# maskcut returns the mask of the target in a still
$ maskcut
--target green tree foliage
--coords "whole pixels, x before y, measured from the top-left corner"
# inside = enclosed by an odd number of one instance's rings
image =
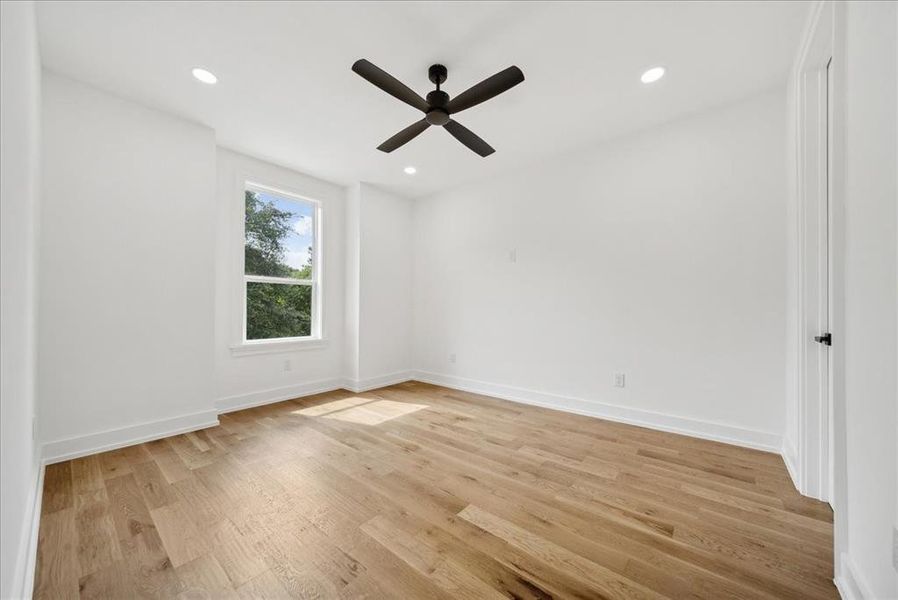
[[[291,213],[277,209],[273,204],[265,202],[259,198],[255,192],[245,191],[245,270],[246,274],[280,277],[291,277],[291,269],[282,263],[285,251],[284,240],[289,234]]]
[[[301,269],[295,269],[284,263],[285,241],[291,230],[292,213],[278,209],[274,205],[259,198],[255,192],[245,191],[245,274],[300,279],[311,278],[311,255]],[[311,286],[249,282],[247,286],[246,338],[252,340],[311,335]]]
[[[248,282],[247,287],[247,339],[264,339],[307,336],[311,334],[311,286]]]

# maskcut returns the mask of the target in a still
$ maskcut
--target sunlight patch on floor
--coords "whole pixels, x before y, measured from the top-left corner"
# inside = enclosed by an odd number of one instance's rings
[[[371,398],[351,397],[296,410],[291,412],[295,414],[300,414],[306,416],[320,416],[373,401]]]
[[[326,415],[325,418],[360,424],[375,425],[428,407],[427,405],[404,403],[387,400],[379,400],[360,405]]]
[[[369,425],[375,425],[427,408],[428,405],[399,402],[388,400],[377,400],[369,398],[352,397],[301,409],[291,412],[307,416],[318,416],[353,423]]]

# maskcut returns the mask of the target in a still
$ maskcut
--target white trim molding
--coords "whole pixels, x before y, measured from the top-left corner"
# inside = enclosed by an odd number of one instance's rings
[[[527,404],[649,428],[704,439],[781,454],[782,446],[782,436],[771,432],[747,429],[721,423],[700,420],[609,404],[598,401],[564,396],[516,387],[427,372],[415,372],[414,379],[423,382]]]
[[[864,582],[850,557],[848,553],[842,553],[839,558],[839,568],[836,576],[834,582],[843,600],[874,600],[875,597],[872,592],[870,587]]]
[[[215,403],[218,414],[222,414],[316,394],[338,390],[343,388],[344,381],[339,378],[333,378],[303,383],[241,394],[220,398]]]
[[[216,409],[45,443],[42,454],[45,465],[219,425],[218,415],[293,399],[343,389],[356,394],[408,381],[419,381],[521,403],[624,423],[781,454],[789,471],[795,467],[789,463],[792,458],[780,435],[770,432],[742,428],[726,424],[683,417],[610,404],[588,399],[578,398],[429,372],[403,371],[365,379],[331,378],[224,397],[215,402]]]
[[[796,490],[799,490],[798,463],[798,453],[794,446],[793,442],[786,437],[784,437],[781,452],[782,457],[788,473]]]
[[[218,415],[239,410],[305,396],[332,391],[343,388],[345,382],[339,378],[333,378],[221,398],[215,402],[215,408],[190,414],[93,433],[44,443],[41,454],[43,464],[46,465],[168,437],[219,425]]]
[[[219,425],[217,410],[211,409],[190,414],[98,432],[70,438],[43,443],[42,454],[44,464],[50,464],[145,442]]]
[[[356,393],[360,393],[375,389],[409,381],[415,379],[415,372],[411,371],[402,371],[385,375],[363,379],[356,379],[346,378],[343,382],[343,387],[349,391]]]
[[[228,193],[228,213],[230,238],[227,242],[231,259],[228,278],[233,280],[230,284],[233,301],[230,319],[231,351],[234,356],[280,352],[281,348],[267,345],[270,340],[261,342],[266,348],[244,349],[253,344],[246,341],[246,287],[248,282],[264,282],[288,285],[309,285],[312,290],[311,336],[304,338],[283,338],[280,342],[295,342],[306,347],[301,349],[322,348],[325,344],[320,343],[326,336],[325,312],[324,308],[326,283],[323,277],[327,258],[324,251],[327,242],[324,232],[325,213],[324,204],[333,195],[316,189],[318,185],[310,185],[306,178],[251,158],[234,155],[235,162],[227,161],[231,166],[229,179],[231,188]],[[312,276],[309,280],[246,275],[245,270],[245,194],[247,190],[265,192],[290,200],[310,204],[313,208]]]
[[[278,340],[249,341],[229,346],[232,357],[239,357],[266,354],[274,354],[310,350],[318,350],[327,348],[329,343],[327,339],[315,338],[310,337],[308,338],[286,338]]]
[[[218,415],[226,413],[301,397],[343,389],[347,381],[341,378],[332,378],[225,397],[215,401],[215,408],[205,411],[78,436],[44,443],[41,456],[44,464],[51,464],[67,460],[211,427],[219,425]],[[392,374],[383,378],[374,378],[365,389],[380,387],[408,379],[396,379]],[[378,383],[389,378],[391,383]]]
[[[28,506],[31,514],[26,516],[27,529],[23,533],[20,543],[16,567],[12,575],[13,581],[10,590],[14,598],[31,598],[34,585],[39,530],[42,504],[42,494],[45,469],[44,465],[40,463],[34,483],[30,491]]]

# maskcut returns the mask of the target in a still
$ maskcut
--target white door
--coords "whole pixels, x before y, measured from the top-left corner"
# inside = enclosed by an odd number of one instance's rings
[[[801,360],[800,393],[799,451],[801,487],[804,494],[824,500],[832,498],[832,422],[831,343],[839,343],[831,334],[831,266],[830,262],[831,224],[831,140],[832,128],[831,101],[831,54],[820,55],[802,71],[800,81],[801,115],[799,145],[800,167],[799,178],[800,200],[800,218],[801,326],[799,351]]]

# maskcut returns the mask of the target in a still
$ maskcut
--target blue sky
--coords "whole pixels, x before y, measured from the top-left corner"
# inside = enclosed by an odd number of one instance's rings
[[[314,209],[312,204],[283,198],[276,195],[259,191],[256,195],[265,202],[273,204],[278,210],[289,212],[293,215],[290,220],[291,232],[284,241],[286,249],[284,262],[291,267],[298,269],[306,264],[313,241],[313,213]]]

